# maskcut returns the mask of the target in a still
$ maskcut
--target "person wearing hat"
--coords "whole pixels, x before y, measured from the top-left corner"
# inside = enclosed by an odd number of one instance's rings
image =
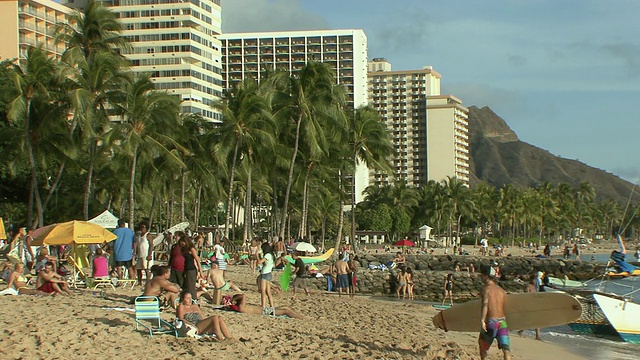
[[[497,285],[496,270],[490,265],[486,265],[481,268],[481,275],[484,285],[481,296],[482,311],[481,316],[481,329],[478,340],[481,359],[485,359],[493,341],[497,340],[498,346],[503,352],[505,360],[510,358],[510,347],[509,334],[504,307],[505,307],[506,292]]]

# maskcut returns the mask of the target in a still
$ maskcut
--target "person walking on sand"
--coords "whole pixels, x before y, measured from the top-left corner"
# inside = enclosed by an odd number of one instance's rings
[[[343,260],[343,256],[341,255],[334,265],[335,269],[337,273],[336,288],[338,292],[340,299],[344,289],[345,294],[349,296],[349,289],[348,278],[349,268],[348,263]]]
[[[510,359],[510,344],[508,326],[505,311],[505,306],[506,292],[496,284],[496,271],[490,266],[483,266],[481,272],[481,277],[484,284],[481,295],[481,329],[478,340],[480,355],[482,360],[486,359],[488,351],[494,340],[497,340],[499,349],[503,351],[504,360]]]
[[[442,304],[443,306],[447,298],[449,298],[450,304],[452,307],[453,305],[453,293],[454,277],[453,273],[449,273],[446,278],[445,280],[444,287],[444,295],[441,306]]]
[[[296,276],[292,283],[293,297],[291,298],[295,297],[297,288],[302,288],[308,297],[309,293],[306,282],[306,278],[307,270],[306,266],[303,261],[300,257],[296,251],[291,255],[294,260],[294,265],[292,271]]]
[[[123,279],[121,266],[127,267],[128,271],[129,279],[134,279],[133,256],[133,245],[135,234],[131,229],[125,227],[126,223],[121,218],[118,222],[118,228],[113,231],[113,232],[117,237],[114,242],[113,249],[114,260],[118,277],[118,279]]]

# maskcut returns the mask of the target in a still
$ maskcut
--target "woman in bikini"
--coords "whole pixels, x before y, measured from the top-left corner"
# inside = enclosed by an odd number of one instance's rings
[[[410,299],[414,299],[414,284],[413,271],[411,267],[407,267],[406,270],[406,287],[409,300]]]
[[[450,272],[445,279],[444,290],[444,295],[443,300],[441,305],[444,305],[445,302],[448,297],[450,301],[450,305],[453,306],[453,293],[454,275]]]
[[[258,245],[259,243],[257,239],[253,239],[249,248],[249,257],[250,267],[253,273],[255,271],[258,263],[259,257],[259,247]]]
[[[219,341],[223,341],[233,339],[229,333],[226,324],[221,316],[212,316],[204,318],[199,306],[197,304],[193,304],[193,299],[189,291],[182,291],[180,294],[180,303],[176,310],[178,319],[179,319],[189,325],[196,327],[198,335],[210,334],[214,334]]]
[[[16,290],[19,295],[41,295],[45,296],[54,295],[56,292],[50,293],[44,292],[39,290],[33,289],[28,288],[27,284],[28,280],[24,275],[24,265],[21,263],[17,263],[14,267],[14,271],[11,273],[8,284],[7,289],[12,288]]]

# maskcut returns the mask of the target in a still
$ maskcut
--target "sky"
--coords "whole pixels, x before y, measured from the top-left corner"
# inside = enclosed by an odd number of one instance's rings
[[[465,106],[489,107],[504,119],[521,140],[567,159],[574,159],[614,174],[633,183],[640,184],[640,114],[637,110],[640,96],[640,1],[632,0],[503,0],[438,0],[222,0],[223,32],[237,32],[336,29],[363,29],[368,39],[368,59],[383,57],[391,63],[393,70],[415,70],[429,64],[442,75],[441,92],[461,98]]]

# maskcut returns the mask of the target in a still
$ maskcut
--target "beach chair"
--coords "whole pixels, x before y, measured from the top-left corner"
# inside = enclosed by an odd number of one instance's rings
[[[154,296],[140,296],[135,299],[135,316],[136,330],[139,330],[140,325],[149,331],[149,335],[153,337],[153,333],[172,334],[177,337],[178,336],[177,329],[172,324],[160,318],[160,300]],[[146,324],[145,322],[149,323],[151,324]]]
[[[75,261],[72,256],[67,256],[67,263],[72,265],[73,269],[71,276],[67,281],[69,286],[71,286],[74,288],[78,288],[78,286],[87,286],[86,281],[87,277],[83,270]]]

